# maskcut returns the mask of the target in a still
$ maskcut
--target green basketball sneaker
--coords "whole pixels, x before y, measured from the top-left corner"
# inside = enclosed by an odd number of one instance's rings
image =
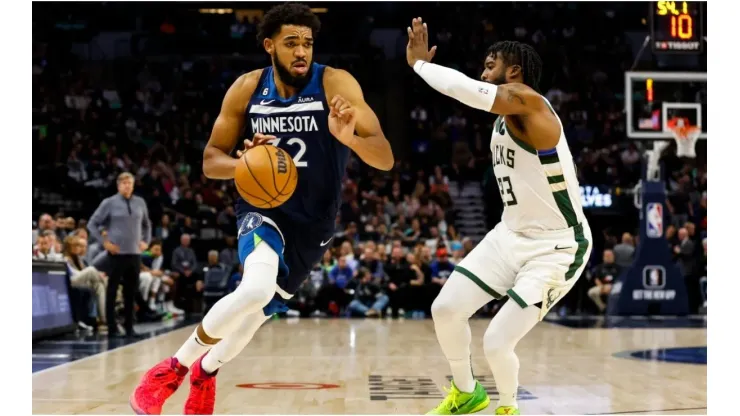
[[[490,399],[481,384],[477,381],[474,391],[470,393],[460,392],[452,380],[450,389],[444,388],[448,395],[436,408],[428,412],[427,415],[459,415],[476,413],[485,409],[490,404]]]
[[[518,408],[514,406],[498,406],[495,412],[496,415],[520,415],[520,412]]]

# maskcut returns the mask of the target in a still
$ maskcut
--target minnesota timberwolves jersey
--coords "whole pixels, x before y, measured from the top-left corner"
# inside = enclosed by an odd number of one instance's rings
[[[313,63],[311,78],[308,84],[293,97],[283,98],[279,95],[274,81],[273,68],[269,66],[263,70],[258,85],[246,109],[246,124],[245,133],[249,139],[256,133],[276,136],[278,138],[272,144],[283,149],[292,156],[298,172],[298,182],[293,195],[288,201],[279,207],[271,209],[261,209],[252,206],[240,198],[236,206],[237,216],[242,216],[249,212],[257,212],[277,220],[279,218],[301,223],[333,222],[339,208],[341,185],[349,155],[349,149],[331,134],[328,127],[329,108],[323,86],[324,65]]]

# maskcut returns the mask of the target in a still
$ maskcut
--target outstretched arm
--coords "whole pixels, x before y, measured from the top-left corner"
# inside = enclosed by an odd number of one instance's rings
[[[412,20],[412,27],[407,28],[409,39],[407,47],[407,61],[414,71],[434,89],[471,107],[501,115],[523,115],[542,110],[545,105],[538,93],[531,88],[523,84],[505,84],[500,86],[472,79],[457,70],[430,63],[436,51],[436,45],[428,50],[428,29],[426,24],[422,22],[420,17]]]
[[[329,120],[329,126],[332,133],[338,140],[346,145],[351,149],[367,164],[381,170],[390,170],[394,165],[394,158],[390,145],[383,132],[378,119],[376,115],[366,102],[360,86],[353,76],[346,71],[332,68],[326,68],[324,83],[331,112]]]
[[[523,84],[516,83],[497,85],[471,79],[462,73],[453,69],[417,59],[414,65],[415,72],[431,86],[436,90],[459,101],[468,106],[500,115],[525,115],[539,111],[546,110],[545,103],[541,96],[531,88]]]

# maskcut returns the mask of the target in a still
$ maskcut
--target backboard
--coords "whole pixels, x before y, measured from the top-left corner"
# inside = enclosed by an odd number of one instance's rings
[[[686,119],[690,123],[701,128],[700,139],[707,139],[707,72],[625,72],[625,104],[627,127],[627,136],[631,139],[664,140],[674,140],[668,121],[677,118]]]

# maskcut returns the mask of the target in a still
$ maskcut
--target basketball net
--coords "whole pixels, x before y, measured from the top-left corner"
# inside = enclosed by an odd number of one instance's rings
[[[679,118],[672,118],[668,123],[668,128],[672,131],[677,147],[677,156],[679,157],[696,158],[695,144],[701,133],[701,129],[696,126],[692,126],[686,118]]]

